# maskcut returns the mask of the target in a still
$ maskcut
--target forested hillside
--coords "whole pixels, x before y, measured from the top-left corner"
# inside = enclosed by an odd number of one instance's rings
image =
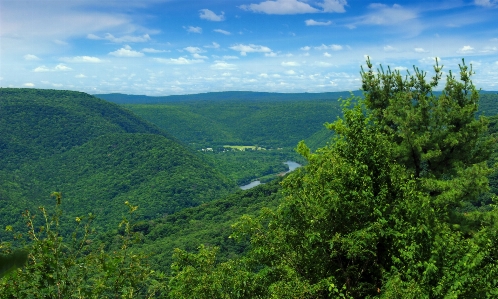
[[[340,114],[340,108],[338,100],[334,100],[274,101],[210,101],[188,102],[165,104],[137,105],[124,105],[129,109],[141,117],[168,131],[177,138],[197,148],[227,145],[258,145],[264,147],[278,148],[282,147],[293,148],[299,141],[309,137],[322,127],[325,122],[333,120]]]
[[[0,208],[1,225],[13,224],[19,221],[20,212],[28,207],[35,207],[47,203],[46,199],[52,191],[61,191],[69,204],[64,206],[70,216],[93,213],[99,226],[113,227],[120,221],[121,215],[118,208],[127,200],[148,207],[139,212],[141,218],[154,218],[218,198],[234,189],[235,185],[199,158],[196,153],[179,143],[162,130],[142,120],[116,105],[80,92],[24,89],[0,89],[0,137],[1,143],[0,178],[0,197],[4,203]]]

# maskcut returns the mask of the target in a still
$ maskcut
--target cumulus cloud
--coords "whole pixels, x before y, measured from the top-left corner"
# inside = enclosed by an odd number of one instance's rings
[[[87,76],[83,74],[79,74],[74,77],[76,78],[86,78]]]
[[[67,71],[72,70],[72,69],[63,64],[57,64],[59,65],[55,66],[54,70],[57,71]]]
[[[233,64],[228,63],[223,61],[216,61],[213,65],[209,66],[213,69],[220,70],[233,70],[237,68],[237,66]]]
[[[463,54],[473,53],[474,52],[474,48],[468,45],[464,46],[456,52]]]
[[[32,54],[27,54],[23,56],[25,60],[29,61],[33,61],[40,60],[38,57]]]
[[[329,50],[338,51],[343,49],[343,46],[335,44],[329,45],[329,46],[322,44],[321,46],[315,47],[313,48],[316,50]]]
[[[238,56],[234,56],[226,55],[222,57],[224,60],[230,60],[239,59],[239,58]]]
[[[252,44],[247,45],[241,44],[237,44],[235,45],[230,47],[230,49],[240,52],[241,55],[244,56],[248,53],[258,52],[261,53],[268,53],[273,51],[269,48],[265,46],[258,45]]]
[[[348,4],[346,0],[324,0],[315,4],[322,9],[321,10],[308,4],[309,1],[305,0],[268,0],[257,4],[242,5],[238,7],[241,9],[258,13],[273,14],[283,15],[296,14],[300,14],[324,12],[329,13],[335,12],[339,13],[346,12],[344,7]]]
[[[305,47],[300,48],[300,50],[307,51],[311,50],[311,47],[307,46],[303,46]]]
[[[73,63],[99,63],[103,62],[102,60],[96,57],[88,56],[77,56],[73,57],[64,57],[60,58],[61,61]]]
[[[208,57],[200,55],[201,54],[195,53],[191,55],[193,56],[192,57],[196,59],[208,59]]]
[[[203,46],[206,48],[212,48],[216,49],[220,48],[220,45],[218,43],[214,42],[210,45]]]
[[[327,26],[332,24],[332,22],[330,21],[324,22],[320,21],[316,21],[312,19],[310,19],[305,21],[306,26]]]
[[[161,58],[154,58],[154,60],[160,63],[168,64],[181,65],[186,65],[200,63],[204,62],[203,60],[197,59],[188,59],[184,57],[180,57],[176,59],[174,58],[167,59]]]
[[[194,47],[190,46],[183,49],[186,50],[188,52],[192,54],[196,53],[200,53],[205,52],[205,51],[197,47]]]
[[[244,10],[251,11],[259,13],[272,14],[284,15],[291,14],[295,14],[316,13],[320,11],[315,8],[304,2],[296,0],[277,0],[275,1],[269,0],[257,4],[241,5],[240,8]]]
[[[289,61],[287,62],[282,62],[281,64],[282,66],[291,67],[295,67],[300,66],[300,64],[294,61]]]
[[[32,83],[24,83],[23,86],[28,87],[33,87],[36,86]]]
[[[141,57],[145,55],[143,53],[132,50],[130,46],[128,45],[127,45],[122,48],[115,51],[109,53],[109,55],[115,56],[118,57]]]
[[[422,48],[418,47],[413,49],[415,50],[414,51],[418,53],[427,53],[428,51]]]
[[[88,34],[87,37],[88,39],[97,40],[106,40],[110,41],[114,43],[126,43],[145,42],[150,41],[151,37],[147,34],[142,35],[144,36],[133,36],[127,35],[120,37],[116,37],[110,33],[106,33],[104,37],[100,37],[94,34]]]
[[[33,70],[33,72],[51,72],[64,71],[68,71],[73,70],[70,68],[63,64],[59,64],[52,68],[49,68],[44,65],[38,67]]]
[[[226,35],[230,35],[232,34],[228,31],[227,31],[220,29],[215,29],[212,31]]]
[[[219,15],[217,15],[212,11],[208,9],[202,9],[201,8],[199,17],[202,19],[208,20],[211,21],[222,21],[225,19],[224,16],[224,12],[223,12]]]
[[[326,57],[332,57],[332,55],[327,52],[326,51],[323,55]]]
[[[152,48],[144,48],[140,51],[147,53],[160,53],[169,52],[171,51],[165,50],[160,50]]]
[[[273,52],[268,52],[270,53],[265,53],[265,56],[268,57],[276,57],[277,55],[277,54]]]
[[[192,33],[196,33],[200,34],[202,33],[202,29],[203,28],[199,27],[190,26],[186,27],[185,26],[183,27],[187,32]]]
[[[297,73],[293,70],[289,70],[285,72],[287,75],[294,75]]]

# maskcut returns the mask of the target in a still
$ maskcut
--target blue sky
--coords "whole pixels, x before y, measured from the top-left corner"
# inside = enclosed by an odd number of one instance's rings
[[[91,93],[108,93],[113,92],[154,95],[187,94],[215,91],[242,90],[280,92],[317,92],[355,90],[360,88],[360,66],[365,64],[365,55],[370,56],[373,63],[405,71],[416,65],[430,74],[436,56],[447,70],[457,70],[462,57],[475,69],[474,83],[484,90],[498,90],[498,0],[440,1],[386,1],[378,2],[343,0],[162,0],[30,0],[0,0],[0,87],[29,87],[76,90]]]

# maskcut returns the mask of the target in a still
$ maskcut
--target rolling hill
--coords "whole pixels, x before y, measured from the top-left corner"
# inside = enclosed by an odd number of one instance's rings
[[[157,127],[141,119],[119,106],[80,92],[47,90],[1,88],[0,93],[0,199],[3,204],[0,208],[0,218],[3,225],[15,223],[22,210],[35,208],[40,205],[51,206],[47,198],[52,191],[61,191],[69,204],[65,206],[70,216],[93,213],[97,216],[96,221],[102,228],[120,222],[122,209],[118,208],[126,201],[148,207],[140,212],[142,218],[157,217],[218,198],[234,189],[235,185],[203,161],[197,154]]]

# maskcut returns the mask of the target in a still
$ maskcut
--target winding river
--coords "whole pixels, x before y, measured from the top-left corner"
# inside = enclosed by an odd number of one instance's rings
[[[285,174],[289,173],[302,166],[298,163],[293,161],[287,161],[283,163],[286,164],[287,164],[289,168],[290,169],[283,174]],[[239,187],[243,190],[247,190],[252,188],[261,184],[262,183],[258,180],[256,181],[254,181],[246,185]]]

